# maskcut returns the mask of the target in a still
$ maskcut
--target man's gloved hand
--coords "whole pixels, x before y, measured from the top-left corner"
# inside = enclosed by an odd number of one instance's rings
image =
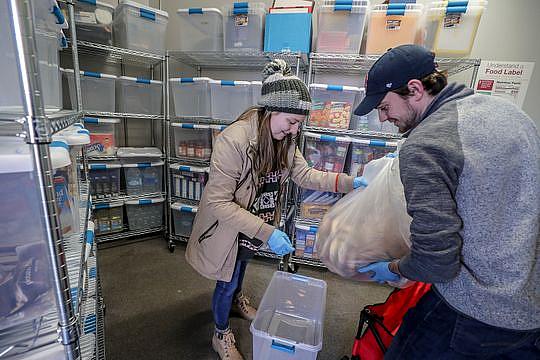
[[[270,248],[275,254],[279,256],[283,256],[292,252],[295,250],[292,246],[287,234],[277,229],[275,229],[269,239],[267,243]]]
[[[356,189],[360,187],[361,188],[365,188],[369,185],[368,184],[367,180],[363,177],[355,177],[353,181],[353,188]]]
[[[356,272],[363,273],[373,272],[370,278],[379,283],[382,284],[386,282],[394,282],[399,281],[400,277],[399,275],[394,273],[390,271],[389,267],[390,261],[382,261],[378,262],[372,263],[366,266],[360,267]]]

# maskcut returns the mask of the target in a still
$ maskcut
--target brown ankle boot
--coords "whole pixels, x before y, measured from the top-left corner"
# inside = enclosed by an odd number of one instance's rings
[[[225,360],[243,360],[242,356],[236,347],[235,342],[234,336],[232,332],[229,327],[225,332],[221,332],[215,331],[212,340],[212,347],[219,355],[220,359]]]
[[[243,293],[239,293],[233,301],[232,311],[237,313],[243,318],[250,321],[254,320],[256,315],[257,309],[250,305],[250,301]]]

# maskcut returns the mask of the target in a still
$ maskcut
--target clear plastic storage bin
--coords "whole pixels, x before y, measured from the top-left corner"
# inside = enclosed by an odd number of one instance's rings
[[[203,124],[173,123],[171,125],[173,129],[174,136],[175,150],[176,157],[185,158],[208,160],[210,159],[212,150],[211,145],[212,130],[215,126]]]
[[[159,148],[151,147],[120,147],[117,151],[117,157],[122,159],[124,161],[132,162],[134,161],[143,160],[147,161],[149,159],[155,160],[161,158],[163,154]]]
[[[184,8],[177,10],[177,16],[179,28],[182,29],[174,38],[179,42],[173,45],[173,49],[184,51],[223,51],[223,14],[218,8]]]
[[[266,11],[264,3],[238,2],[226,8],[226,16],[224,22],[224,47],[225,51],[247,51],[251,50],[256,51],[262,51],[263,47],[263,42],[264,20]]]
[[[0,87],[0,112],[5,113],[19,113],[23,111],[22,100],[22,85],[19,78],[19,71],[16,50],[16,42],[13,31],[9,9],[9,5],[7,1],[0,1],[0,32],[2,35],[2,41],[0,44],[0,67],[2,70],[2,82],[11,85]]]
[[[383,54],[389,49],[404,44],[422,44],[422,26],[423,4],[389,4],[387,5],[377,5],[373,6],[370,17],[367,33],[366,50],[366,54]]]
[[[251,104],[251,83],[246,81],[210,80],[212,118],[222,120],[229,122],[236,120],[238,116],[244,112]]]
[[[362,93],[361,89],[357,87],[336,85],[318,84],[310,84],[309,87],[313,103],[307,123],[311,126],[322,127],[336,129],[349,129],[351,116],[353,113],[359,98]]]
[[[173,78],[169,80],[170,89],[173,96],[176,117],[211,117],[211,111],[210,90],[209,86],[210,78],[202,77],[197,78]]]
[[[77,38],[79,40],[103,44],[108,45],[112,45],[113,31],[113,24],[114,6],[101,1],[90,0],[76,0],[74,8],[75,14],[75,19]]]
[[[208,177],[209,167],[200,167],[177,164],[169,164],[172,180],[172,196],[179,197],[197,201],[201,199]]]
[[[258,103],[262,95],[262,82],[260,81],[252,81],[251,83],[252,101],[252,105],[255,106],[259,106]]]
[[[343,172],[348,148],[351,139],[347,137],[338,137],[308,132],[304,132],[305,142],[304,155],[310,167],[311,166],[318,170],[332,172]]]
[[[121,0],[114,13],[114,38],[116,46],[146,52],[161,54],[165,53],[165,36],[168,20],[168,13],[165,11],[141,5],[134,1],[125,0]]]
[[[187,238],[191,235],[194,219],[198,209],[198,207],[184,204],[177,202],[171,205],[173,221],[174,223],[174,235],[181,236]]]
[[[117,150],[116,143],[117,145],[116,139],[117,129],[120,119],[108,118],[100,118],[84,117],[83,120],[86,128],[90,133],[90,143],[86,148],[88,156],[100,156],[115,155]]]
[[[366,0],[342,4],[336,1],[334,4],[322,5],[318,8],[318,27],[316,37],[316,51],[324,53],[334,53],[357,54],[359,53],[370,2]]]
[[[47,228],[44,222],[45,217],[42,210],[43,200],[40,193],[40,188],[35,171],[31,145],[26,144],[22,139],[15,137],[0,137],[0,233],[0,246],[2,250],[0,257],[0,313],[0,331],[24,322],[29,324],[32,319],[38,320],[45,314],[56,308],[54,292],[51,281],[53,274],[49,258],[49,248],[47,242]],[[3,332],[2,341],[9,341],[10,336]],[[4,15],[0,10],[0,19]],[[0,2],[0,9],[2,4],[7,2]],[[18,337],[15,341],[21,341]]]
[[[398,142],[394,142],[376,139],[361,139],[353,138],[351,145],[351,153],[348,166],[349,171],[348,172],[350,176],[358,177],[363,175],[364,167],[369,161],[383,157],[387,154],[395,151]]]
[[[116,85],[116,107],[118,112],[125,113],[135,113],[156,115],[161,114],[162,102],[162,83],[161,81],[123,76],[118,78]]]
[[[155,162],[129,163],[124,163],[122,166],[124,174],[125,183],[125,187],[127,195],[137,195],[155,193],[159,193],[163,191],[163,169],[164,161],[157,161]]]
[[[125,202],[129,230],[140,230],[152,228],[161,227],[163,223],[163,206],[164,198],[153,198],[151,199],[144,199],[128,201]]]
[[[94,197],[99,198],[104,198],[116,196],[120,195],[120,175],[121,165],[112,163],[89,163],[90,194]]]
[[[299,224],[295,224],[295,250],[294,254],[296,257],[312,259],[318,259],[318,257],[315,245],[317,237],[318,226],[310,226]]]
[[[92,111],[115,112],[115,84],[116,76],[108,74],[104,74],[95,72],[80,71],[81,93],[83,110]],[[64,69],[63,72],[67,79],[69,86],[69,90],[71,106],[74,110],[76,107],[75,82],[73,69]]]
[[[78,231],[78,227],[74,226],[75,211],[78,211],[78,204],[76,208],[71,190],[76,179],[73,179],[72,164],[69,152],[69,146],[67,142],[62,140],[56,140],[51,142],[49,148],[53,172],[53,181],[56,198],[56,205],[60,221],[62,236],[66,236]]]
[[[444,56],[463,57],[469,55],[472,49],[480,21],[481,17],[487,6],[488,2],[481,0],[474,0],[467,3],[462,1],[436,2],[432,2],[428,7],[426,18],[426,30],[425,47],[433,51],[439,56]]]
[[[253,335],[253,360],[301,360],[316,359],[318,353],[322,348],[327,286],[324,281],[296,274],[276,271],[273,276],[260,303],[256,316],[250,327],[250,331]]]
[[[119,201],[106,203],[100,203],[93,205],[92,215],[95,226],[94,230],[96,235],[101,235],[123,231],[124,227],[124,221],[123,202]]]
[[[368,125],[368,130],[373,131],[394,134],[398,134],[398,127],[388,121],[380,122],[378,112],[376,109],[366,115],[361,121],[365,123],[366,120]]]
[[[36,31],[36,41],[38,61],[44,103],[46,112],[54,112],[62,109],[62,91],[61,76],[59,64],[59,41],[57,35],[53,33],[48,33]]]

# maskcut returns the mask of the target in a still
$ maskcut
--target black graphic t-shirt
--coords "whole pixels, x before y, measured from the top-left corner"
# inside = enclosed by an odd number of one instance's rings
[[[252,206],[249,210],[252,214],[256,215],[270,225],[274,225],[275,213],[278,204],[280,189],[281,171],[273,171],[259,178],[259,190],[256,198]],[[251,259],[258,250],[263,244],[261,240],[254,238],[252,239],[240,232],[239,237],[239,242],[238,259],[241,260]]]

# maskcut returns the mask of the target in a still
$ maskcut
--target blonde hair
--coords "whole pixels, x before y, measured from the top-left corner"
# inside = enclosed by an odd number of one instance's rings
[[[238,117],[237,121],[248,121],[257,113],[257,124],[258,130],[256,154],[254,161],[256,172],[259,177],[273,171],[281,170],[289,167],[288,158],[289,147],[295,142],[291,134],[287,135],[283,140],[277,140],[273,138],[271,128],[271,116],[272,112],[267,110],[263,107],[254,106],[249,108]]]

